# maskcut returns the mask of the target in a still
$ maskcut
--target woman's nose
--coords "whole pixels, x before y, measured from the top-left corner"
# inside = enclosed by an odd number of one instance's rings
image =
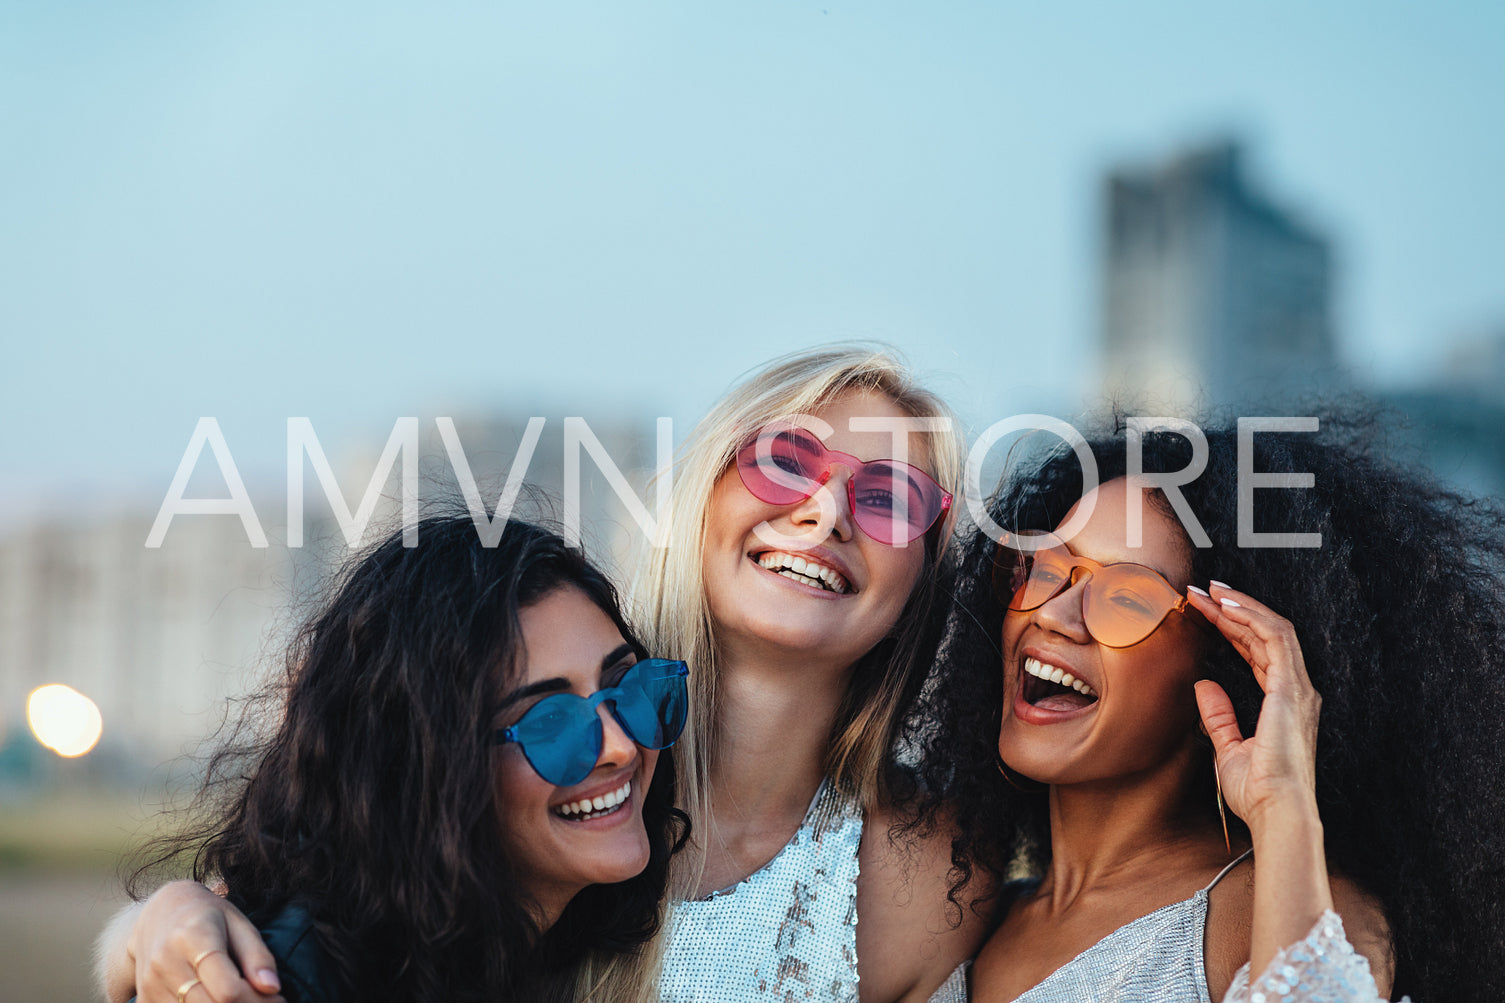
[[[822,487],[796,505],[790,516],[795,524],[804,527],[820,525],[823,506],[827,509],[831,523],[831,535],[843,542],[852,539],[853,527],[849,486],[853,474],[845,465],[835,464],[828,468],[818,479]]]
[[[1084,608],[1086,589],[1090,573],[1081,568],[1074,568],[1067,586],[1036,609],[1034,615],[1035,622],[1046,629],[1071,639],[1085,643],[1091,636],[1086,626]]]
[[[617,767],[632,762],[638,754],[636,743],[627,733],[610,708],[604,704],[596,708],[602,724],[602,747],[597,762],[597,767]]]

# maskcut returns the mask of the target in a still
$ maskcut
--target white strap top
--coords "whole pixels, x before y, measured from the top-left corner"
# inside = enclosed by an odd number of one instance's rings
[[[1121,927],[1097,942],[1017,998],[1016,1003],[1210,1003],[1203,953],[1204,933],[1209,891],[1236,865],[1249,856],[1247,850],[1189,899],[1162,907]],[[967,973],[964,964],[930,997],[930,1003],[967,1003]]]

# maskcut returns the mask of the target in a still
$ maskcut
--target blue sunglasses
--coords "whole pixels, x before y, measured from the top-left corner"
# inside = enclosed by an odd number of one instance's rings
[[[532,768],[543,780],[561,787],[579,783],[593,771],[603,748],[603,725],[597,709],[604,702],[625,733],[639,746],[656,750],[670,747],[682,732],[688,709],[687,683],[688,667],[682,660],[646,659],[629,667],[615,686],[600,689],[588,698],[568,693],[556,693],[537,702],[513,726],[493,732],[493,745],[517,743]]]

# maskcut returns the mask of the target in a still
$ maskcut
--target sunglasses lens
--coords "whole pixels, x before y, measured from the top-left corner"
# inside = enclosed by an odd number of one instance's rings
[[[787,505],[808,498],[815,489],[825,468],[825,449],[812,433],[797,427],[775,426],[763,429],[754,440],[740,450],[737,457],[738,471],[744,485],[753,495],[770,504]]]
[[[852,481],[854,519],[865,533],[876,541],[892,546],[909,543],[923,535],[935,522],[945,507],[945,493],[928,475],[908,465],[892,461],[877,461],[863,465]]]
[[[995,590],[1000,599],[1007,599],[1009,610],[1028,611],[1038,608],[1069,586],[1075,561],[1073,556],[1063,548],[1050,547],[1031,551],[1000,547],[998,560],[995,566]]]
[[[686,720],[688,703],[685,673],[681,662],[659,659],[649,659],[638,663],[628,670],[616,688],[614,703],[616,717],[633,740],[645,748],[660,749],[670,746],[679,736]]]
[[[1126,647],[1138,643],[1153,633],[1177,602],[1179,596],[1161,577],[1149,569],[1133,565],[1111,565],[1097,570],[1086,585],[1083,600],[1087,625],[1094,638],[1108,647]]]
[[[583,780],[595,766],[602,747],[602,724],[595,710],[588,701],[571,694],[560,694],[542,699],[524,715],[512,729],[527,759],[541,778],[558,786],[570,786]]]

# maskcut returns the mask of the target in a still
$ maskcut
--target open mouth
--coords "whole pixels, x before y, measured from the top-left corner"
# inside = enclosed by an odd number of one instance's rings
[[[762,568],[805,585],[841,595],[851,594],[854,590],[843,576],[836,570],[803,557],[770,550],[754,558]]]
[[[616,813],[624,807],[631,793],[631,781],[627,781],[617,790],[595,797],[553,806],[552,811],[558,816],[570,821],[583,821],[605,817]]]
[[[1021,682],[1021,695],[1024,701],[1032,706],[1051,711],[1074,711],[1097,702],[1098,694],[1090,685],[1057,666],[1052,666],[1032,657],[1027,657],[1023,660]]]

